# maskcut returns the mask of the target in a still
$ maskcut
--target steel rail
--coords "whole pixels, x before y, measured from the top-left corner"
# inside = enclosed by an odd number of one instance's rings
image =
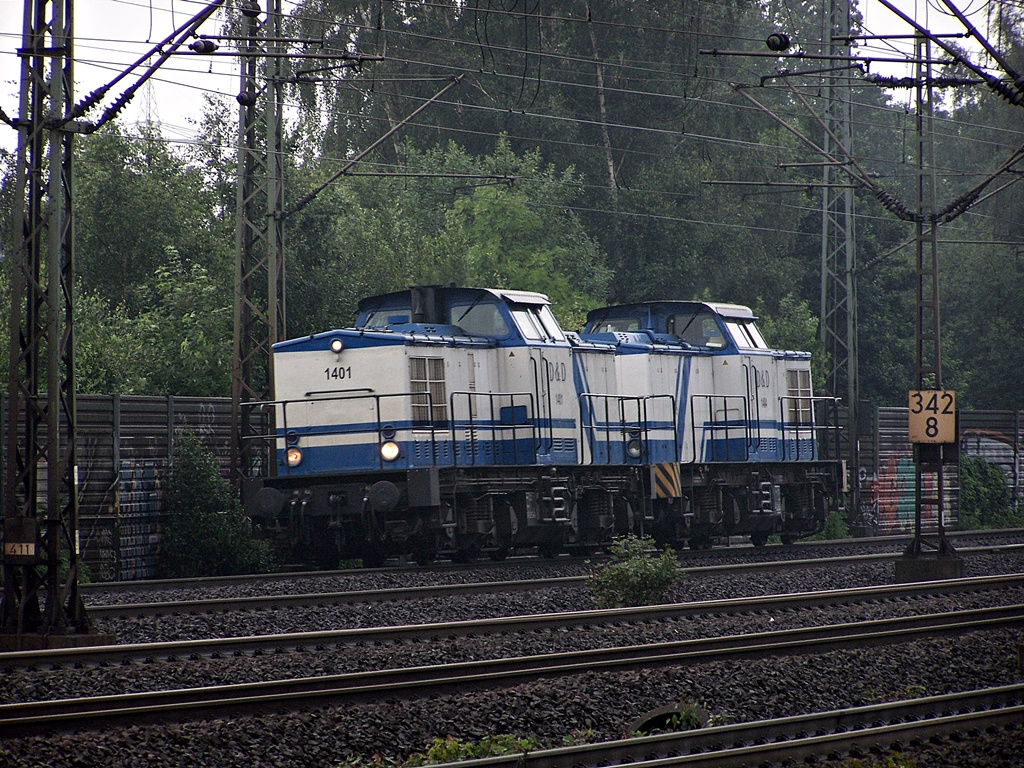
[[[266,583],[304,579],[334,578],[394,571],[394,567],[383,569],[355,569],[320,571],[300,571],[197,578],[161,579],[87,583],[80,586],[83,595],[98,592],[140,592]],[[897,549],[893,554],[901,555],[908,539],[908,535],[891,535],[867,538],[796,542],[785,547],[769,547],[757,549],[742,547],[687,551],[680,553],[681,563],[686,570],[698,570],[701,566],[690,566],[688,563],[733,552],[742,557],[752,552],[768,555],[810,548],[837,549],[845,547],[859,547],[874,548],[891,544]],[[437,564],[424,568],[417,568],[416,572],[447,572],[472,569],[506,567],[521,562],[527,562],[535,566],[546,561],[556,565],[560,560],[549,561],[523,557],[500,562],[483,561],[471,564]],[[1024,536],[1024,529],[992,529],[994,530],[950,532],[949,536],[958,541],[962,539],[1012,538]],[[976,549],[958,547],[958,553],[971,553]],[[788,561],[768,561],[748,565],[766,565],[771,562],[783,563]],[[986,551],[983,546],[976,551]]]
[[[904,643],[915,639],[1024,626],[1024,604],[1010,606],[762,633],[510,658],[210,687],[0,705],[0,738],[146,722],[165,722],[342,703],[356,703],[506,687],[543,678],[754,659]]]
[[[230,654],[278,652],[285,649],[314,648],[372,643],[393,643],[405,641],[429,641],[433,638],[496,635],[579,626],[619,625],[641,622],[662,621],[702,615],[761,613],[928,595],[996,590],[1024,586],[1024,574],[992,576],[776,595],[612,609],[525,615],[451,622],[205,639],[0,653],[0,669],[24,668],[30,666],[60,666],[122,663],[128,660],[176,659]]]
[[[581,765],[617,766],[625,763],[652,768],[679,766],[709,768],[758,765],[778,761],[794,761],[848,755],[853,757],[953,734],[1024,723],[1024,685],[1018,684],[825,712],[623,739],[614,741],[548,749],[437,765],[433,768],[572,768]]]
[[[485,594],[585,586],[587,576],[569,576],[543,579],[418,586],[373,590],[361,590],[283,595],[249,596],[135,603],[117,603],[87,606],[92,618],[155,616],[254,610],[267,610],[308,606],[343,605],[452,597],[474,594]],[[903,553],[879,553],[875,554],[823,559],[811,559],[753,563],[740,563],[712,566],[683,567],[689,576],[704,576],[851,565],[900,560]],[[960,555],[1006,553],[1024,551],[1024,544],[958,549]]]

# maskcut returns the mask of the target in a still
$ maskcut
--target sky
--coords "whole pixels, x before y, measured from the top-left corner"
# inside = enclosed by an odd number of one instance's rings
[[[186,0],[74,0],[75,101],[79,100],[95,89],[109,82],[202,9],[207,4]],[[198,135],[194,124],[202,114],[205,93],[225,94],[233,99],[239,88],[238,59],[225,56],[201,56],[189,53],[185,55],[171,57],[136,95],[117,119],[127,125],[149,120],[158,121],[165,136],[172,139],[190,139]],[[21,44],[25,0],[0,0],[0,106],[11,117],[17,116],[19,108],[20,62],[15,52]],[[105,108],[135,80],[125,79],[98,108],[86,115],[86,119],[97,119]],[[10,149],[17,146],[17,131],[0,123],[0,146]],[[202,34],[216,34],[224,17],[219,11],[198,30]]]
[[[75,0],[75,93],[76,101],[116,76],[206,5],[192,0]],[[228,56],[202,56],[192,55],[172,57],[155,75],[149,88],[143,88],[118,118],[124,126],[147,121],[158,122],[165,138],[184,141],[197,139],[196,123],[202,114],[205,93],[223,94],[233,99],[239,88],[237,58]],[[19,111],[20,67],[16,51],[21,44],[22,20],[26,0],[0,0],[0,108],[15,118]],[[962,32],[962,25],[945,11],[941,0],[891,0],[896,6],[935,32]],[[866,31],[876,34],[900,34],[913,32],[906,24],[895,17],[876,0],[860,0]],[[957,0],[959,6],[979,28],[984,29],[986,0]],[[17,132],[0,122],[0,147],[13,150],[17,145]],[[215,35],[223,19],[221,10],[201,27],[200,32]],[[94,119],[133,81],[127,79],[101,106],[86,117]],[[889,44],[909,50],[910,42]],[[872,71],[880,71],[882,65],[874,65]],[[292,3],[284,2],[286,12]]]

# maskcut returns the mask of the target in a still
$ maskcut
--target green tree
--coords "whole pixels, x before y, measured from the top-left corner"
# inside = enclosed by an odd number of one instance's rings
[[[568,206],[578,191],[571,168],[559,173],[551,166],[542,166],[537,154],[515,155],[506,141],[500,140],[493,154],[474,158],[452,143],[426,152],[407,149],[408,172],[425,175],[420,180],[347,178],[329,186],[302,212],[287,234],[292,261],[289,270],[289,327],[307,333],[348,323],[359,299],[372,294],[403,289],[415,283],[444,283],[539,290],[550,295],[561,320],[570,328],[606,295],[610,276],[600,250]],[[478,187],[466,189],[466,178],[443,178],[447,174],[495,175],[498,180],[480,179]],[[503,179],[516,180],[510,188]]]
[[[94,294],[134,315],[147,310],[152,297],[153,277],[165,262],[167,248],[175,249],[184,263],[201,265],[211,274],[223,280],[222,288],[230,289],[233,272],[231,257],[233,242],[215,238],[211,222],[217,202],[208,192],[203,172],[172,153],[151,127],[136,135],[124,134],[114,127],[82,139],[75,167],[75,194],[73,200],[75,220],[76,270],[84,291]]]
[[[241,512],[229,486],[221,476],[216,458],[191,432],[178,434],[174,448],[164,496],[166,507],[158,561],[158,572],[161,578],[180,578],[266,572],[272,567],[271,547],[268,542],[255,539],[250,522]]]
[[[134,315],[122,305],[111,307],[96,291],[79,293],[76,303],[76,377],[78,390],[84,393],[207,396],[230,396],[232,364],[232,296],[213,281],[205,268],[197,264],[183,265],[176,251],[169,248],[165,253],[165,261],[156,268],[147,309]]]
[[[147,337],[137,319],[130,316],[123,305],[112,307],[96,291],[84,292],[79,284],[75,305],[76,340],[75,344],[76,386],[78,392],[85,394],[150,394],[147,364],[157,354],[153,339]]]
[[[186,264],[178,261],[176,252],[168,248],[166,262],[155,270],[155,292],[151,309],[140,315],[137,321],[160,354],[146,357],[148,388],[152,394],[173,394],[197,396],[230,396],[232,361],[233,293],[225,293],[204,267],[196,263]]]

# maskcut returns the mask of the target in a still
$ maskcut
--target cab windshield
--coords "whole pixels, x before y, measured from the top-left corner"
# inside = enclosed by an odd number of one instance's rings
[[[533,305],[515,304],[510,306],[512,315],[524,339],[531,341],[564,341],[564,335],[549,307],[542,305]]]

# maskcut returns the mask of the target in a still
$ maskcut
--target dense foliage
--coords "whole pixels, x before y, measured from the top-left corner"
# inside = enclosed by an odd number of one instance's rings
[[[763,52],[767,32],[785,30],[798,50],[819,50],[821,4],[796,1],[784,9],[745,0],[708,4],[578,0],[552,7],[513,2],[499,8],[450,0],[382,4],[369,0],[301,0],[285,21],[288,36],[325,40],[323,47],[307,46],[282,63],[291,82],[285,144],[287,336],[296,336],[347,323],[360,297],[417,283],[448,282],[546,291],[565,326],[577,329],[586,310],[602,303],[663,298],[728,300],[756,307],[770,343],[816,352],[816,384],[823,381],[821,157],[771,116],[818,142],[825,104],[818,77],[774,78],[779,60],[700,53],[712,49]],[[162,140],[156,128],[133,132],[114,126],[76,140],[77,382],[81,392],[229,395],[233,318],[237,104],[213,101],[199,128],[203,141],[179,147]],[[1024,271],[1024,187],[990,185],[991,197],[940,226],[943,385],[957,390],[961,407],[1024,409],[1018,372],[1024,365]],[[884,196],[856,190],[856,265],[860,396],[876,405],[902,405],[915,377],[913,225],[894,216]],[[1020,109],[980,88],[962,85],[940,90],[935,127],[939,207],[966,193],[1022,144]],[[850,88],[854,154],[889,197],[913,207],[916,184],[915,107],[907,89],[884,90],[855,73]],[[334,177],[340,166],[458,77],[460,81],[352,169],[299,206],[304,195]],[[1019,15],[1003,10],[987,30],[1011,63],[1024,70]],[[359,67],[333,66],[301,56],[343,51],[382,57]],[[6,223],[13,207],[13,158],[1,154],[0,205]],[[0,275],[0,312],[9,300],[8,274]],[[2,227],[2,248],[12,248],[11,226]]]
[[[979,457],[962,457],[960,466],[959,527],[968,530],[988,528],[1019,527],[1022,523],[1021,517],[1014,514],[1012,506],[1012,496],[1005,473],[999,466]]]
[[[667,546],[658,554],[654,553],[655,542],[652,538],[629,535],[616,540],[609,548],[611,560],[596,567],[587,575],[586,582],[597,608],[602,609],[658,604],[666,600],[669,590],[683,579],[685,575],[673,550]]]
[[[162,528],[161,546],[158,563],[158,578],[182,578],[268,572],[273,565],[269,542],[255,539],[248,519],[241,513],[230,488],[221,476],[217,459],[193,434],[187,432],[179,435],[175,445],[164,495],[167,510]]]

